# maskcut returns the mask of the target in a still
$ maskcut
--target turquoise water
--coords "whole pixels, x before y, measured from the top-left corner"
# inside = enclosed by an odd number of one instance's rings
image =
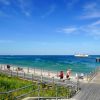
[[[96,63],[96,57],[100,57],[99,55],[91,56],[90,56],[86,58],[81,58],[75,57],[71,55],[63,56],[59,55],[61,56],[54,56],[56,55],[49,56],[45,55],[47,56],[40,56],[28,55],[20,56],[22,55],[14,56],[10,56],[6,55],[6,56],[1,55],[0,58],[0,63],[3,64],[8,64],[20,66],[36,68],[41,69],[55,71],[61,71],[61,70],[65,71],[70,68],[70,70],[71,68],[73,72],[77,72],[82,73],[80,72],[84,73],[88,73],[95,69],[96,67],[100,66],[100,63]]]

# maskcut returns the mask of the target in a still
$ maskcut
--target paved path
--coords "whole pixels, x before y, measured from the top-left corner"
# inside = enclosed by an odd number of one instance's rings
[[[77,95],[73,97],[74,98],[70,100],[100,100],[100,71],[89,84],[84,84],[82,89],[81,90]]]

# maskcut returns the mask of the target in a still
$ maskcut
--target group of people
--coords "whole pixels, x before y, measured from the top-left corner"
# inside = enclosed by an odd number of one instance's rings
[[[23,71],[23,68],[18,67],[17,66],[16,71]],[[7,64],[7,68],[9,71],[11,66],[9,64],[8,66]]]
[[[84,79],[84,74],[83,73],[79,74],[77,72],[75,78],[78,79]],[[71,71],[71,69],[68,69],[66,72],[66,79],[70,79]],[[62,71],[60,71],[59,75],[60,79],[63,79],[64,77],[64,72]]]
[[[71,71],[71,69],[68,69],[66,72],[66,79],[70,79]],[[63,79],[64,77],[64,72],[62,71],[61,70],[59,75],[60,79]]]

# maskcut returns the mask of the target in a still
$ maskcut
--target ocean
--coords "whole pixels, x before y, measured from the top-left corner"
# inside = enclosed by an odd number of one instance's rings
[[[72,69],[72,72],[74,73],[78,72],[76,73],[88,73],[92,71],[97,67],[100,66],[100,63],[97,63],[96,61],[96,57],[100,57],[100,55],[92,55],[88,57],[84,58],[86,57],[82,58],[76,57],[72,55],[0,55],[0,64],[8,64],[21,67],[28,67],[40,69],[48,70],[56,72],[58,71],[58,72],[62,70],[62,71],[66,72],[67,69]]]

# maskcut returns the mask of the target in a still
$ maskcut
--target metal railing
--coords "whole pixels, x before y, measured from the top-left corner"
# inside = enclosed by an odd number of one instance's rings
[[[75,82],[69,80],[65,80],[63,83],[63,80],[53,78],[49,78],[42,76],[40,76],[32,74],[28,74],[23,72],[8,70],[3,69],[1,65],[0,69],[0,72],[8,75],[12,77],[14,76],[18,76],[17,77],[33,81],[37,81],[39,83],[38,88],[34,90],[33,88],[33,90],[23,94],[19,95],[18,95],[14,97],[12,94],[22,90],[25,89],[29,88],[30,87],[34,86],[34,84],[33,84],[29,86],[27,86],[17,89],[5,92],[0,92],[0,96],[4,95],[8,97],[8,99],[0,99],[3,100],[14,100],[22,98],[28,96],[26,95],[34,94],[32,93],[37,92],[37,96],[34,96],[39,98],[37,99],[43,98],[44,98],[44,97],[43,95],[40,95],[40,91],[44,91],[47,89],[44,89],[40,90],[40,84],[45,84],[43,83],[48,84],[56,84],[55,97],[53,98],[69,98],[73,96],[79,89],[80,88],[79,85],[79,81]],[[67,93],[66,96],[63,96],[59,97],[58,94],[59,94],[58,91],[58,86],[61,86],[66,88],[70,91],[68,95]],[[65,92],[68,93],[68,91]],[[45,97],[45,98],[49,98],[47,97]],[[50,98],[52,98],[51,96]]]
[[[69,86],[71,87],[68,86],[63,88],[66,88],[66,94],[64,96],[59,93],[59,92],[63,93],[65,91],[61,91],[60,87],[61,88],[63,87],[60,85],[53,85],[53,84],[49,86],[47,83],[48,88],[45,88],[44,83],[40,83],[42,82],[36,84],[38,85],[37,88],[34,89],[34,88],[33,87],[36,85],[34,84],[26,86],[24,86],[24,87],[9,91],[5,92],[0,92],[0,100],[22,100],[20,99],[24,98],[28,96],[31,96],[37,98],[39,100],[42,98],[56,98],[56,99],[60,98],[58,99],[63,98],[71,98],[74,94],[75,96],[76,91],[73,87]],[[55,95],[52,97],[48,96],[50,97],[46,96],[44,96],[43,93],[51,90],[52,88],[55,92],[56,93],[52,95]],[[16,94],[22,90],[28,89],[29,88],[33,88],[33,89],[30,89],[32,90],[26,93],[23,93],[19,95],[15,95],[17,96],[13,95]],[[42,87],[42,88],[39,87],[43,86]]]
[[[88,74],[87,75],[87,81],[90,82],[97,74],[100,70],[100,67],[96,67],[93,71]]]
[[[2,66],[0,66],[0,72],[1,72],[10,76],[14,76],[19,77],[23,79],[25,79],[33,81],[34,79],[34,81],[45,82],[50,83],[54,83],[59,85],[59,84],[64,86],[68,85],[77,86],[77,82],[78,81],[74,82],[70,80],[66,80],[64,81],[60,79],[58,79],[54,77],[51,78],[43,76],[44,75],[39,75],[28,73],[18,71],[14,71],[5,69],[4,70]]]

